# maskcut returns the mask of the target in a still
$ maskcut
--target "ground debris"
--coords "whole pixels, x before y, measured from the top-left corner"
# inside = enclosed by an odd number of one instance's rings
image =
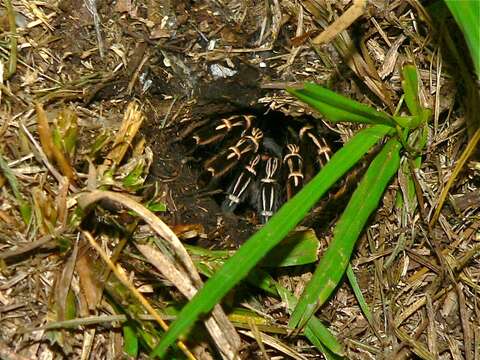
[[[239,161],[228,176],[205,180],[205,162],[224,156],[248,134],[231,132],[202,148],[194,137],[225,119],[255,115],[262,123],[260,129],[266,134],[264,163],[274,163],[276,149],[296,149],[286,142],[307,126],[315,124],[315,140],[334,152],[360,128],[330,123],[284,90],[314,81],[363,103],[393,113],[401,99],[401,67],[412,62],[418,69],[422,102],[434,112],[422,165],[414,174],[417,197],[400,205],[398,194],[407,192],[409,168],[405,163],[358,244],[351,265],[373,317],[367,321],[350,286],[345,282],[317,315],[341,343],[347,359],[423,358],[428,359],[477,359],[480,347],[480,307],[476,300],[480,287],[479,171],[474,149],[468,169],[454,169],[473,135],[468,112],[461,101],[464,89],[458,86],[455,67],[436,39],[435,24],[419,2],[379,1],[356,1],[361,16],[348,28],[334,26],[325,44],[323,30],[350,9],[351,1],[336,2],[279,0],[212,0],[84,1],[61,0],[56,3],[15,1],[0,14],[1,37],[0,138],[0,358],[13,359],[77,358],[82,359],[146,358],[163,335],[162,325],[176,317],[178,310],[260,225],[259,205],[245,199],[232,211],[225,211],[225,196],[232,181],[246,166]],[[290,315],[286,300],[264,284],[262,290],[247,284],[235,290],[203,320],[208,332],[195,328],[171,355],[204,358],[322,358],[321,352],[301,334],[290,334],[286,326]],[[262,268],[283,290],[298,296],[311,276],[312,264],[324,252],[332,238],[331,229],[357,181],[354,170],[329,198],[335,202],[318,204],[295,235],[308,234],[306,263]],[[455,177],[442,209],[434,213],[449,178]],[[293,193],[292,184],[278,182],[277,186]],[[264,168],[261,174],[266,183],[274,176]],[[312,165],[305,177],[313,176],[319,164]]]

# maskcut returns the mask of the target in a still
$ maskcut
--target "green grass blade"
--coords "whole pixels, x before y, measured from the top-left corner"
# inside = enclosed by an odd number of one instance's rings
[[[136,334],[135,328],[132,324],[126,323],[128,324],[124,324],[122,328],[123,332],[124,345],[123,348],[126,354],[127,354],[132,357],[137,357],[138,355],[139,347],[139,343],[138,338]]]
[[[280,244],[274,248],[264,257],[259,266],[266,267],[279,267],[296,266],[314,263],[318,260],[318,252],[320,245],[320,243],[315,233],[312,229],[292,232],[286,238],[282,240]]]
[[[400,154],[401,144],[394,138],[388,141],[380,153],[375,157],[354,193],[334,230],[334,238],[320,262],[312,278],[303,293],[289,323],[290,328],[303,327],[318,308],[325,303],[339,283],[347,266],[355,244],[363,228],[372,212],[376,209],[389,182],[398,169],[400,162]]]
[[[290,92],[298,98],[311,106],[332,122],[344,122],[346,121],[358,123],[373,124],[378,123],[371,118],[372,117],[367,117],[357,114],[346,111],[317,100],[311,97],[308,93],[301,90],[291,90]]]
[[[286,89],[292,94],[308,104],[321,113],[329,120],[335,122],[346,121],[370,124],[381,124],[389,126],[395,126],[395,122],[389,115],[384,112],[379,111],[369,106],[347,98],[321,86],[311,83],[306,83],[303,89]]]
[[[308,323],[305,329],[305,335],[312,344],[320,350],[327,360],[331,360],[344,359],[343,355],[341,355],[330,348],[334,346],[339,348],[340,353],[344,353],[343,348],[337,340],[321,322],[320,320],[313,316]],[[333,337],[333,340],[328,338]]]
[[[364,297],[357,280],[354,271],[349,263],[346,273],[358,303],[365,317],[369,323],[372,328],[374,328],[373,317],[369,307]]]
[[[423,107],[420,101],[419,92],[419,82],[417,70],[414,65],[405,65],[402,70],[402,86],[404,93],[404,98],[408,108],[412,116],[402,116],[401,118],[408,123],[403,125],[402,122],[398,121],[398,117],[394,117],[401,126],[411,128],[416,128],[428,121],[431,115],[431,110]]]
[[[342,345],[321,321],[317,318],[313,316],[307,323],[305,330],[305,335],[323,354],[334,354],[338,356],[343,356],[345,353]],[[290,312],[292,312],[297,305],[298,299],[293,294],[280,284],[267,275],[270,279],[270,281],[274,283],[278,293],[282,299],[287,305]]]
[[[27,226],[31,219],[32,213],[32,209],[28,201],[26,201],[20,190],[19,186],[20,187],[15,175],[9,167],[7,163],[3,158],[0,153],[0,173],[2,173],[7,180],[17,201],[22,219]]]
[[[480,76],[480,33],[479,29],[480,19],[480,2],[477,0],[445,0],[445,2],[450,11],[453,15],[457,23],[464,34],[467,43],[471,54],[478,78]]]
[[[418,117],[421,113],[421,106],[419,102],[418,89],[419,91],[418,77],[417,72],[415,66],[411,65],[405,65],[402,69],[402,86],[404,93],[404,98],[408,108],[411,114]]]
[[[317,317],[312,317],[307,324],[304,334],[310,341],[316,347],[326,356],[331,354],[331,358],[336,358],[340,359],[345,353],[342,345],[321,321]],[[260,269],[256,269],[251,272],[258,278],[262,279],[269,289],[274,289],[274,295],[279,295],[282,300],[287,306],[289,312],[292,312],[296,305],[298,300],[293,294],[278,282],[273,279],[268,273]]]
[[[315,233],[312,229],[292,231],[274,248],[265,256],[259,265],[260,267],[271,268],[296,266],[314,263],[318,260],[318,252],[320,243]],[[194,246],[186,246],[187,250],[191,254],[196,265],[202,267],[202,263],[214,271],[234,254],[234,251],[228,250],[212,250]],[[214,273],[210,273],[206,276],[212,276]]]
[[[323,323],[317,317],[312,317],[307,324],[304,334],[314,346],[315,346],[324,354],[327,359],[342,359],[345,352],[342,345]],[[269,288],[268,293],[276,296],[278,295],[287,306],[290,312],[293,310],[297,303],[298,299],[288,290],[275,280],[266,272],[260,269],[254,269],[249,275],[248,280],[251,274],[254,279],[262,279],[262,281],[265,285],[264,287]],[[252,283],[256,286],[257,280]]]
[[[152,353],[152,356],[163,356],[167,349],[176,339],[180,335],[194,323],[200,315],[209,312],[238,282],[242,280],[255,265],[296,226],[313,206],[339,178],[355,164],[370,148],[391,131],[390,127],[378,125],[373,127],[362,130],[338,151],[334,154],[331,160],[314,179],[309,182],[297,195],[285,204],[281,208],[262,229],[256,233],[225,263],[223,267],[206,282],[204,286],[182,310],[179,316],[164,336]]]

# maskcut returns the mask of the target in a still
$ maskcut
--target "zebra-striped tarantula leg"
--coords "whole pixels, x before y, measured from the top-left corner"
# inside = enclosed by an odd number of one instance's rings
[[[245,165],[243,169],[238,176],[236,176],[234,180],[228,188],[226,197],[222,204],[222,210],[227,211],[233,212],[238,205],[245,200],[248,193],[248,189],[257,176],[256,168],[260,160],[260,155],[256,155]]]
[[[317,137],[315,142],[314,140],[314,142],[317,148],[317,160],[320,166],[321,167],[325,166],[330,159],[332,155],[332,150],[323,137]]]
[[[270,157],[266,160],[262,178],[260,180],[257,208],[259,212],[261,224],[265,224],[270,219],[277,210],[280,204],[280,187],[278,183],[278,176],[280,172],[280,160],[275,157]]]
[[[287,152],[283,159],[283,163],[286,164],[288,173],[287,178],[287,184],[286,188],[287,192],[287,199],[290,199],[292,197],[302,188],[304,179],[303,170],[303,159],[300,153],[300,149],[298,145],[292,144],[287,144]]]
[[[332,154],[332,150],[328,145],[325,139],[314,132],[314,127],[310,125],[305,125],[300,131],[300,138],[304,143],[307,141],[314,145],[316,153],[316,159],[320,168],[324,166],[329,161]]]
[[[240,134],[243,131],[249,130],[255,118],[253,115],[234,115],[227,118],[223,118],[218,120],[214,123],[209,126],[204,126],[194,133],[192,137],[195,141],[197,145],[206,145],[221,141],[230,133],[236,131]]]
[[[306,125],[299,130],[300,149],[303,159],[303,164],[304,182],[308,182],[315,175],[317,171],[316,156],[316,149],[310,138],[307,134],[314,128],[310,125]]]
[[[229,147],[229,148],[205,162],[204,167],[213,177],[221,177],[229,172],[233,167],[250,154],[257,153],[260,146],[260,142],[263,137],[263,134],[261,130],[257,128],[253,128],[249,133],[243,135],[235,145]]]

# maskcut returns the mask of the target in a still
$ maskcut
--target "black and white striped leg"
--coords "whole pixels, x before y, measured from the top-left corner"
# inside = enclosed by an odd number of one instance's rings
[[[249,192],[249,188],[255,180],[257,173],[256,168],[260,160],[260,155],[256,155],[246,164],[244,168],[231,184],[227,190],[226,197],[222,204],[222,210],[224,211],[233,212],[238,205],[245,200]]]
[[[280,160],[275,157],[269,157],[264,163],[263,175],[260,180],[257,207],[261,223],[264,224],[269,220],[278,209],[280,205],[280,187],[278,182],[278,178],[280,171]]]
[[[303,166],[304,182],[306,183],[312,179],[318,171],[316,162],[316,147],[312,142],[309,134],[314,127],[310,125],[306,125],[299,130],[300,149],[303,159]]]
[[[206,145],[218,142],[222,140],[230,133],[235,133],[239,135],[242,131],[246,131],[250,129],[255,118],[253,115],[234,115],[229,117],[220,119],[211,124],[202,127],[193,134],[193,138],[197,145]]]
[[[257,128],[253,128],[251,131],[241,137],[235,145],[229,147],[229,148],[205,162],[204,167],[206,171],[210,173],[212,177],[221,177],[228,173],[233,168],[242,160],[249,155],[257,153],[260,146],[260,142],[263,137],[263,134],[261,130]]]
[[[315,128],[311,125],[306,125],[301,129],[299,134],[302,144],[304,148],[301,153],[308,154],[313,146],[315,153],[316,162],[319,168],[323,168],[330,159],[332,152],[325,139],[317,134],[316,133]]]
[[[283,163],[287,168],[287,199],[291,198],[302,188],[304,180],[303,167],[303,159],[300,153],[300,149],[298,145],[292,144],[287,144],[286,150],[286,154],[283,159]]]

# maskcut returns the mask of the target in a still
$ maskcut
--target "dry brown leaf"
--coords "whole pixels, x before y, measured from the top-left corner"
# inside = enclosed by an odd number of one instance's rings
[[[88,306],[89,310],[94,310],[99,302],[102,295],[102,291],[96,274],[98,275],[94,270],[94,266],[88,254],[88,248],[83,248],[80,252],[77,258],[76,265],[76,270],[79,277],[81,287],[82,291],[85,296]]]
[[[104,164],[106,166],[114,165],[116,166],[120,164],[126,153],[132,146],[133,140],[145,118],[137,103],[133,101],[127,106],[121,126],[116,135],[114,143],[110,152],[106,157]]]
[[[65,315],[67,299],[68,292],[69,292],[74,272],[76,260],[78,252],[78,243],[75,243],[72,253],[64,265],[64,266],[57,284],[55,291],[55,298],[56,304],[58,308],[58,318],[57,320],[61,321],[65,320]]]

